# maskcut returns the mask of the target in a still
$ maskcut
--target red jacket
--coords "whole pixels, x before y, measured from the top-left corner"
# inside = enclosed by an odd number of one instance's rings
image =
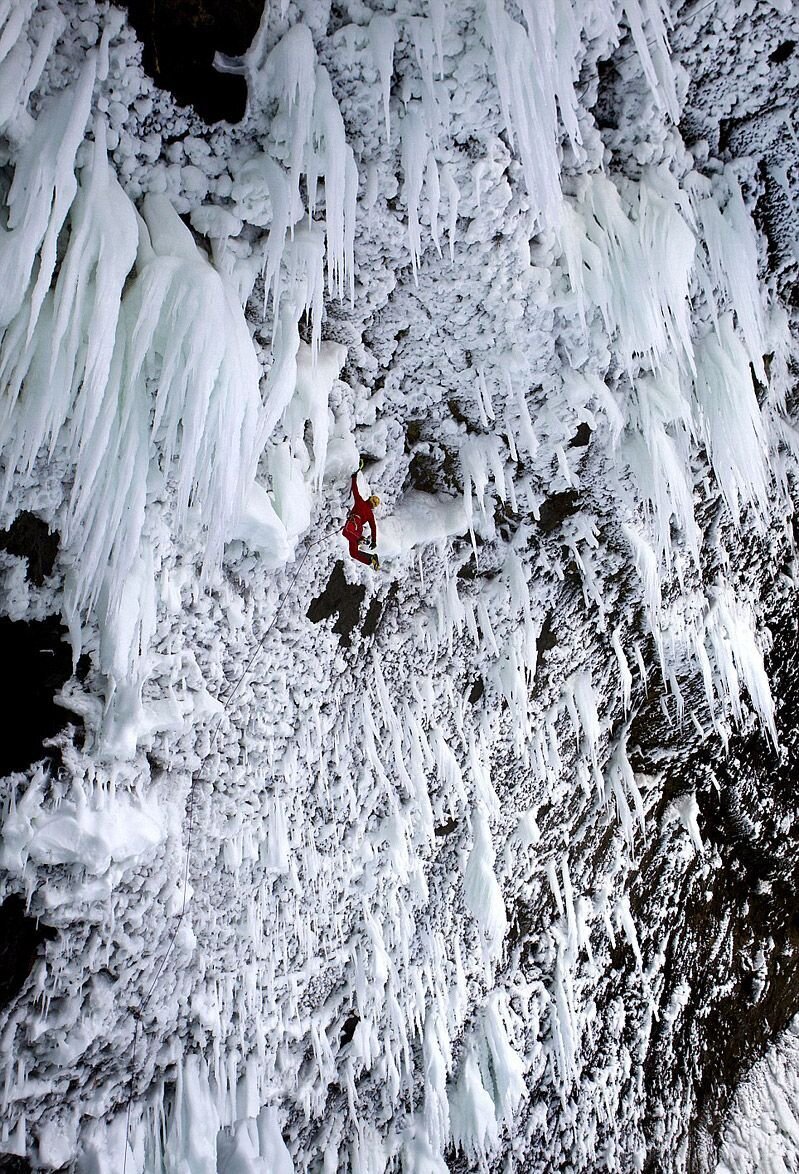
[[[363,535],[364,526],[368,525],[370,529],[371,546],[375,547],[377,539],[377,530],[373,508],[368,500],[362,497],[357,487],[357,473],[352,473],[351,485],[354,502],[344,527],[343,532],[348,539],[360,540]]]

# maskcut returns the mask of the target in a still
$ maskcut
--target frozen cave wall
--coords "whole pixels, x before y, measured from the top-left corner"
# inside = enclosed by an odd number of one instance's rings
[[[797,25],[789,2],[733,0],[660,5],[657,0],[393,0],[269,3],[253,40],[239,26],[214,36],[206,7],[188,8],[244,116],[210,125],[151,81],[147,69],[186,101],[178,37],[153,25],[155,8],[130,6],[145,52],[122,11],[92,2],[18,1],[1,6],[0,562],[7,727],[0,832],[1,1169],[249,1174],[301,1171],[695,1171],[791,1168],[799,1129],[781,1085],[795,1088],[798,982],[795,286]],[[363,486],[379,492],[379,573],[350,562],[339,534],[359,453]],[[210,118],[220,113],[207,73],[194,104]]]

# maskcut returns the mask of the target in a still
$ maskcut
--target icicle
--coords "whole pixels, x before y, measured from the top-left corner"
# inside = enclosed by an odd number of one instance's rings
[[[502,892],[494,872],[495,852],[487,819],[477,807],[472,814],[474,841],[464,875],[464,899],[479,928],[487,961],[493,960],[499,956],[507,928],[507,920]]]
[[[207,1067],[203,1058],[195,1054],[187,1054],[177,1066],[175,1101],[165,1148],[166,1165],[177,1169],[186,1164],[194,1174],[215,1174],[217,1167],[216,1141],[220,1126],[219,1116],[210,1085]]]
[[[259,161],[269,193],[272,217],[264,255],[264,317],[266,313],[266,303],[270,290],[272,295],[273,333],[277,328],[282,287],[281,265],[288,231],[296,219],[296,211],[288,178],[281,167],[266,155]]]
[[[561,119],[575,152],[582,143],[582,139],[577,118],[579,103],[574,83],[579,75],[579,53],[581,46],[581,32],[571,0],[555,0],[554,32],[555,40],[555,49],[551,56],[552,67],[555,72],[554,85]]]
[[[273,346],[273,361],[266,382],[264,410],[259,425],[259,445],[265,444],[287,407],[296,387],[296,364],[299,345],[298,319],[295,307],[284,307],[280,316]]]
[[[629,713],[631,701],[632,676],[620,639],[620,629],[618,625],[613,631],[611,637],[611,644],[618,662],[622,686],[622,695],[624,712],[625,716]]]
[[[570,280],[579,300],[584,299],[600,307],[608,332],[618,331],[618,345],[626,368],[634,374],[636,357],[645,359],[655,368],[676,356],[680,368],[693,371],[689,293],[694,263],[695,237],[683,214],[688,215],[687,200],[667,171],[650,172],[632,191],[637,219],[634,224],[624,211],[617,188],[600,172],[587,179],[583,197],[587,214],[580,225],[573,217],[561,238],[567,257]]]
[[[624,524],[622,529],[631,546],[637,571],[644,587],[644,593],[650,626],[655,638],[659,639],[659,631],[662,612],[662,600],[659,567],[657,556],[645,537],[629,524]]]
[[[658,104],[667,111],[674,125],[679,123],[681,114],[676,92],[674,69],[669,58],[669,48],[659,0],[643,0],[644,8],[654,44],[654,62],[643,23],[644,17],[639,0],[623,0],[624,9],[642,65],[646,79]]]
[[[712,601],[705,623],[705,642],[716,668],[715,680],[717,693],[730,704],[735,720],[741,723],[743,714],[740,698],[740,684],[745,685],[761,722],[776,748],[778,741],[774,717],[775,709],[762,654],[756,643],[751,612],[740,603],[726,585],[720,583],[712,590]]]
[[[586,294],[583,269],[590,243],[587,238],[583,219],[575,209],[569,199],[563,201],[561,222],[558,227],[558,238],[565,262],[572,292],[576,299],[580,321],[585,332],[587,327],[586,310]],[[594,251],[598,254],[598,250],[594,247]]]
[[[76,85],[60,94],[48,104],[36,123],[34,133],[17,162],[6,200],[8,208],[7,229],[0,234],[0,265],[4,274],[0,289],[0,328],[6,327],[27,301],[26,329],[27,343],[31,340],[43,301],[52,279],[57,259],[57,241],[76,193],[75,161],[88,119],[97,57],[90,52],[83,66]],[[34,272],[36,276],[32,290],[28,287]]]
[[[626,938],[633,951],[638,968],[641,969],[643,961],[635,926],[630,909],[628,896],[625,894],[617,900],[616,910],[617,920],[624,932]]]
[[[432,21],[427,18],[413,17],[409,22],[413,40],[415,56],[422,80],[422,106],[426,127],[434,147],[438,149],[442,128],[442,118],[433,77],[433,70],[435,51],[434,46]]]
[[[645,837],[645,813],[639,787],[627,755],[626,729],[609,758],[605,771],[606,785],[605,789],[608,802],[612,791],[616,806],[617,817],[630,852],[634,849],[635,833],[631,811],[627,796],[632,798],[640,833]]]
[[[679,796],[674,800],[672,806],[677,813],[682,824],[689,836],[695,852],[700,855],[704,849],[697,819],[699,811],[695,793],[691,792]]]
[[[748,366],[748,357],[733,328],[730,313],[720,316],[718,332],[713,331],[697,345],[697,367],[696,390],[701,415],[702,433],[713,469],[734,520],[738,524],[741,505],[752,505],[762,518],[769,510],[771,481],[768,464],[764,425]]]
[[[433,152],[428,155],[425,184],[428,195],[428,207],[431,236],[438,255],[442,256],[438,224],[440,197],[440,190],[438,166]]]
[[[466,792],[461,771],[457,760],[439,727],[433,726],[430,732],[431,748],[435,756],[437,773],[442,784],[441,791],[447,802],[447,809],[450,816],[456,813],[460,805],[466,803]]]
[[[450,260],[454,262],[454,253],[455,235],[457,223],[457,212],[460,199],[460,194],[452,172],[452,168],[447,164],[442,169],[444,188],[447,196],[448,206],[448,243]]]
[[[316,54],[310,29],[300,22],[291,27],[263,60],[260,38],[256,39],[244,59],[250,105],[265,108],[277,97],[287,119],[287,139],[289,150],[289,169],[293,191],[298,192],[306,145],[310,140],[314,115],[315,88],[318,78],[316,71]]]
[[[631,401],[630,429],[624,439],[622,451],[637,481],[640,496],[647,505],[656,535],[658,556],[663,570],[674,567],[674,522],[680,531],[695,565],[700,566],[700,534],[694,512],[691,467],[691,449],[695,428],[690,405],[683,391],[678,371],[666,368],[656,377],[639,379]]]
[[[512,1044],[511,1027],[515,1017],[511,1011],[507,994],[502,991],[494,991],[489,997],[480,1022],[480,1030],[485,1042],[486,1060],[484,1082],[492,1093],[497,1122],[510,1125],[521,1102],[528,1094],[524,1079],[524,1062]]]
[[[489,615],[483,598],[479,596],[477,606],[477,611],[479,624],[484,637],[487,641],[492,654],[497,658],[500,654],[499,649]]]
[[[763,360],[765,345],[761,286],[758,277],[758,252],[753,223],[744,203],[740,188],[734,177],[730,177],[731,194],[723,213],[719,214],[715,204],[708,200],[700,202],[699,208],[717,287],[726,290],[736,314],[737,322],[745,343],[748,358],[760,383],[765,386],[767,381]]]
[[[457,1082],[449,1091],[449,1111],[453,1144],[471,1159],[485,1163],[486,1154],[492,1150],[499,1141],[494,1102],[483,1084],[474,1054],[470,1049],[462,1061]]]
[[[426,1013],[423,1040],[424,1072],[424,1115],[425,1133],[434,1152],[443,1152],[449,1137],[450,1124],[449,1107],[446,1090],[447,1058],[449,1051],[449,1040],[445,1018],[435,1005]]]
[[[584,748],[588,751],[597,785],[601,785],[598,758],[599,742],[601,730],[593,686],[589,673],[583,672],[574,675],[563,689],[568,710],[571,717],[578,753]]]
[[[561,942],[558,949],[555,967],[554,984],[554,996],[549,1005],[551,1032],[555,1048],[555,1063],[557,1071],[553,1075],[563,1097],[577,1077],[577,1062],[578,1030],[574,1008],[574,1001],[571,962]]]
[[[553,82],[548,64],[555,59],[552,24],[546,31],[546,44],[533,43],[524,28],[507,15],[503,0],[485,0],[487,17],[505,128],[512,143],[517,142],[528,192],[533,205],[532,210],[539,227],[556,227],[560,221],[562,200],[558,151],[557,120]],[[529,23],[542,31],[537,18],[539,7],[527,2],[523,7]]]
[[[331,416],[329,401],[333,386],[346,360],[347,350],[343,345],[329,342],[323,343],[315,362],[311,349],[301,341],[298,346],[296,364],[296,390],[284,414],[284,424],[287,434],[296,438],[299,444],[305,431],[305,421],[310,423],[313,440],[313,463],[311,469],[314,489],[317,493],[321,491],[327,453]]]
[[[474,785],[474,796],[481,809],[490,817],[497,818],[500,813],[499,799],[494,788],[491,778],[490,769],[487,763],[488,755],[485,749],[484,735],[481,737],[479,745],[470,731],[468,738],[469,764]]]
[[[467,519],[471,523],[473,512],[472,489],[476,495],[481,513],[485,518],[486,514],[485,497],[489,482],[489,472],[497,495],[504,501],[505,493],[504,463],[500,449],[500,439],[495,436],[464,436],[461,442],[460,456],[464,485],[464,507]]]
[[[369,22],[369,34],[372,53],[381,84],[387,144],[391,142],[389,105],[391,83],[393,72],[393,61],[395,38],[395,26],[391,17],[381,14],[374,14]]]
[[[132,385],[151,372],[156,352],[161,357],[151,430],[153,441],[161,445],[166,467],[177,462],[177,523],[180,530],[187,524],[189,504],[203,503],[208,536],[203,575],[218,563],[229,529],[241,511],[244,493],[251,483],[259,453],[257,449],[257,415],[260,408],[259,368],[243,311],[214,270],[198,253],[191,237],[165,197],[150,194],[142,208],[155,252],[143,267],[128,295],[134,324],[126,367]]]
[[[444,66],[443,40],[446,16],[446,0],[429,0],[430,18],[438,65],[439,77],[443,78]]]
[[[324,162],[328,292],[343,299],[345,275],[352,272],[353,262],[350,245],[354,237],[355,198],[357,194],[357,172],[351,147],[347,143],[342,116],[334,97],[328,71],[322,66],[317,66],[313,113],[317,148],[322,150]]]
[[[408,234],[414,280],[418,282],[418,270],[421,248],[419,220],[419,203],[428,151],[428,142],[426,129],[418,105],[414,103],[408,109],[401,125],[403,182],[403,195],[408,213]]]

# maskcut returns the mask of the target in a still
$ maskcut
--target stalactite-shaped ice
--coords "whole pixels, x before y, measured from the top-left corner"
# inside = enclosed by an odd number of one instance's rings
[[[178,1065],[175,1089],[175,1101],[165,1148],[166,1168],[189,1168],[196,1174],[216,1174],[216,1140],[220,1123],[216,1104],[211,1090],[207,1065],[202,1057],[193,1053],[184,1057]]]
[[[421,101],[425,124],[434,148],[439,149],[443,126],[442,111],[433,75],[436,52],[434,45],[433,24],[429,18],[411,18],[410,25],[416,60],[421,78],[422,97]]]
[[[583,198],[586,214],[579,222],[569,218],[566,253],[573,290],[600,308],[608,331],[616,335],[625,364],[632,372],[635,358],[643,359],[654,368],[675,357],[681,368],[694,370],[688,295],[694,264],[695,238],[682,213],[686,205],[673,180],[664,173],[657,171],[629,190],[637,218],[634,223],[626,213],[619,192],[611,180],[599,173],[586,180]]]
[[[301,22],[292,25],[271,50],[266,54],[264,26],[250,49],[239,61],[218,57],[218,66],[229,71],[245,73],[248,85],[251,115],[278,110],[271,119],[263,166],[267,179],[273,211],[266,261],[266,287],[272,289],[276,313],[280,289],[280,267],[287,230],[295,225],[302,215],[300,180],[306,178],[308,219],[314,216],[319,178],[324,177],[328,292],[342,299],[346,289],[352,299],[354,288],[353,254],[358,178],[354,158],[326,68],[318,62],[310,29]]]
[[[54,44],[66,21],[65,16],[55,8],[47,12],[43,24],[36,29],[32,40],[31,18],[36,13],[37,5],[34,0],[18,0],[14,4],[7,0],[0,9],[0,126],[12,142],[23,142],[33,130],[35,124],[27,109],[30,97],[38,84]]]
[[[507,14],[504,0],[485,0],[487,18],[505,127],[512,143],[517,143],[527,187],[539,227],[554,227],[560,223],[562,197],[560,185],[555,97],[551,68],[554,59],[553,26],[545,27],[538,18],[539,7],[529,3],[527,14],[537,36],[544,35],[549,44],[534,44],[527,31]]]
[[[307,165],[309,193],[315,189],[317,167],[321,163],[325,184],[325,220],[326,228],[328,293],[340,299],[344,297],[346,282],[351,299],[353,295],[354,267],[352,252],[356,211],[357,185],[357,171],[352,150],[346,140],[346,134],[340,110],[333,94],[329,74],[321,64],[318,68],[313,109],[315,149],[310,156]]]
[[[705,623],[705,642],[715,667],[715,687],[719,696],[729,702],[736,720],[742,721],[741,684],[745,685],[763,726],[768,732],[775,747],[778,743],[774,715],[774,702],[764,664],[763,654],[756,642],[751,611],[739,602],[726,584],[720,582],[710,592],[710,607]]]
[[[450,166],[446,164],[442,170],[444,190],[446,194],[448,203],[448,244],[450,260],[454,261],[455,232],[456,233],[458,207],[460,199],[460,194]]]
[[[764,424],[749,370],[748,356],[733,327],[731,314],[721,315],[717,332],[712,330],[697,346],[696,391],[701,432],[713,469],[733,518],[738,523],[742,506],[751,505],[762,517],[768,512],[771,481],[768,463]]]
[[[474,841],[464,875],[464,896],[466,903],[480,930],[488,960],[495,958],[501,953],[504,937],[507,930],[507,920],[502,892],[494,871],[494,865],[496,857],[488,821],[480,809],[476,807],[472,815]]]
[[[217,273],[199,254],[190,235],[165,197],[150,195],[141,208],[150,233],[151,250],[129,294],[133,323],[126,369],[132,384],[142,376],[153,379],[155,395],[151,440],[161,449],[166,467],[176,466],[178,528],[186,526],[190,505],[203,502],[208,539],[204,562],[207,575],[219,560],[227,534],[240,513],[244,495],[254,475],[257,458],[260,371],[244,315]],[[156,372],[154,354],[162,356]]]
[[[471,525],[474,511],[473,502],[473,492],[476,497],[482,517],[486,517],[486,493],[490,480],[498,497],[504,502],[506,495],[502,443],[497,436],[481,435],[463,437],[460,449],[460,458],[463,475],[464,495],[464,505],[467,518]]]
[[[79,612],[94,606],[104,591],[106,609],[116,609],[120,591],[138,551],[143,520],[147,461],[146,422],[138,390],[124,381],[124,366],[130,319],[121,305],[123,290],[137,252],[139,233],[134,209],[108,167],[102,123],[98,125],[89,164],[82,171],[79,190],[72,209],[66,248],[53,292],[48,294],[30,342],[24,342],[27,311],[23,309],[2,339],[0,370],[16,392],[4,401],[7,415],[3,445],[6,463],[5,494],[15,473],[31,474],[38,453],[46,448],[51,454],[66,424],[68,451],[76,470],[62,536],[72,568],[68,591],[68,608],[77,626]]]
[[[449,1135],[449,1107],[446,1090],[446,1082],[448,1067],[449,1042],[445,1018],[435,1004],[429,1009],[425,1018],[423,1039],[424,1077],[425,1086],[423,1111],[426,1135],[433,1150],[443,1154]]]
[[[627,755],[626,734],[619,739],[605,769],[606,789],[611,792],[615,801],[617,814],[625,840],[631,853],[634,847],[635,835],[632,812],[634,808],[637,823],[641,834],[645,835],[645,814],[640,790]],[[633,807],[631,810],[629,799],[632,799]]]
[[[432,151],[428,156],[425,182],[428,195],[428,206],[431,237],[439,257],[442,255],[438,222],[439,216],[440,194],[439,169],[434,155]]]
[[[674,525],[678,528],[681,539],[697,566],[699,562],[700,536],[694,512],[691,455],[696,429],[690,402],[685,392],[679,371],[667,365],[657,376],[638,378],[629,408],[629,426],[622,445],[622,451],[636,479],[640,498],[646,505],[657,541],[657,551],[663,571],[675,565]]]
[[[26,337],[30,343],[45,295],[51,283],[57,259],[57,242],[77,190],[75,174],[76,155],[88,121],[96,66],[96,54],[90,53],[75,85],[54,97],[36,123],[34,131],[16,165],[6,200],[8,210],[7,227],[0,237],[0,262],[4,275],[0,288],[0,329],[8,326],[26,302]]]
[[[483,1083],[474,1053],[470,1049],[462,1061],[456,1085],[450,1087],[449,1101],[452,1138],[454,1145],[470,1158],[484,1163],[486,1156],[496,1145],[499,1137],[493,1098]]]
[[[375,66],[378,72],[381,87],[387,145],[391,140],[390,115],[390,91],[393,72],[393,60],[396,31],[392,17],[377,12],[371,19],[369,25],[370,44]]]
[[[611,635],[611,644],[617,659],[622,687],[622,698],[625,717],[629,712],[631,700],[632,675],[621,641],[619,627],[615,627]]]
[[[403,182],[403,193],[408,213],[408,232],[411,260],[414,277],[417,275],[421,252],[421,242],[419,218],[419,205],[429,147],[426,126],[421,110],[413,103],[407,110],[401,125]]]
[[[713,196],[700,197],[700,182],[696,179],[691,188],[694,207],[701,223],[704,242],[707,248],[710,266],[710,281],[705,284],[715,309],[725,302],[734,309],[749,360],[760,383],[766,386],[767,380],[763,361],[764,349],[764,320],[762,298],[758,277],[757,244],[751,219],[746,209],[740,189],[734,177],[729,178],[730,193],[723,212]]]
[[[480,1029],[485,1042],[492,1092],[498,1122],[510,1124],[520,1103],[528,1094],[524,1078],[524,1063],[513,1045],[510,1030],[513,1017],[505,991],[494,991],[489,998],[481,1019]]]
[[[658,104],[667,111],[673,123],[677,124],[680,120],[680,109],[676,91],[674,70],[671,62],[660,0],[624,0],[624,11],[629,24],[646,79]],[[645,19],[650,34],[649,39],[644,23]]]
[[[284,423],[288,434],[299,437],[303,436],[306,420],[311,424],[313,442],[313,460],[311,474],[315,491],[320,492],[325,468],[330,427],[329,397],[333,384],[337,378],[346,359],[347,349],[341,344],[327,342],[322,344],[315,361],[311,348],[301,342],[298,349],[296,364],[296,390],[284,415]]]

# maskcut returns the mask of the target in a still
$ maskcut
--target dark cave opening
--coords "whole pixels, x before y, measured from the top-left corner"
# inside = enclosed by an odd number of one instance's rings
[[[541,503],[540,509],[539,526],[545,533],[550,533],[559,527],[564,520],[577,512],[579,508],[579,493],[573,489],[569,489],[554,494]]]
[[[220,0],[118,0],[119,6],[127,9],[130,21],[143,45],[143,67],[157,84],[170,92],[180,105],[190,105],[204,121],[210,124],[222,121],[237,123],[244,117],[247,96],[245,80],[242,76],[222,73],[214,68],[213,62],[216,51],[232,57],[243,54],[250,45],[258,29],[263,9],[262,0],[239,0],[234,4]]]
[[[0,1007],[6,1007],[21,991],[33,968],[39,948],[47,940],[53,940],[57,935],[57,931],[38,922],[25,912],[25,905],[20,895],[12,894],[0,906]]]
[[[796,42],[790,39],[781,42],[773,52],[769,56],[768,60],[773,64],[781,64],[787,61],[793,53],[796,46]]]
[[[67,713],[53,698],[72,674],[72,655],[66,640],[66,630],[56,615],[40,621],[13,621],[6,617],[0,617],[0,646],[3,650],[5,671],[0,686],[0,702],[8,733],[0,745],[0,777],[25,769],[32,763],[50,754],[43,747],[43,741],[53,737],[67,725],[70,719]]]
[[[53,570],[59,544],[59,536],[57,532],[51,532],[46,522],[27,511],[23,511],[15,519],[9,529],[0,531],[0,548],[15,556],[27,558],[27,564],[26,579],[35,586],[42,586]]]
[[[26,1159],[12,1154],[0,1154],[0,1174],[32,1174],[33,1169]]]

